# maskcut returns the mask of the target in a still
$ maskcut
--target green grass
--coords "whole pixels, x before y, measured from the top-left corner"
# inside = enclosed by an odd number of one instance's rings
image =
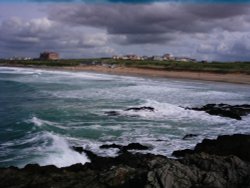
[[[186,71],[205,72],[228,73],[241,73],[250,74],[250,62],[214,62],[210,63],[192,62],[187,62],[165,61],[155,61],[149,60],[143,61],[121,60],[115,60],[107,58],[100,59],[96,58],[94,59],[65,59],[53,61],[35,60],[27,60],[29,61],[17,60],[13,61],[7,60],[0,60],[0,65],[9,65],[32,66],[42,66],[53,67],[70,66],[89,65],[93,63],[91,62],[95,62],[98,64],[102,64],[102,63],[115,65],[120,66],[132,67],[143,68],[154,69],[167,70],[172,71],[170,70]]]
[[[174,70],[184,71],[207,72],[228,73],[243,73],[250,74],[250,62],[214,62],[210,63],[192,62],[186,62],[166,61],[149,61],[151,60],[145,61],[138,61],[118,60],[106,60],[106,63],[116,64],[117,65],[130,67],[145,68],[153,69]]]

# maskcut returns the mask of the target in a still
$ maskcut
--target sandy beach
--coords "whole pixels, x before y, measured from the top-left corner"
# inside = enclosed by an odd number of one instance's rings
[[[77,71],[88,71],[101,73],[112,74],[126,75],[137,76],[145,76],[150,77],[169,78],[185,79],[200,80],[213,81],[224,82],[233,83],[244,84],[250,84],[250,75],[239,73],[225,73],[227,74],[220,73],[200,72],[178,71],[170,71],[155,69],[136,68],[132,67],[120,67],[112,68],[101,66],[78,66],[76,67],[63,67],[64,70]]]

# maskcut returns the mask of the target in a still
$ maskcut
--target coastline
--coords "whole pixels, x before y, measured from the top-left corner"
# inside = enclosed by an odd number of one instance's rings
[[[40,166],[36,164],[29,164],[21,169],[14,167],[0,168],[0,186],[5,188],[9,187],[13,188],[26,187],[34,188],[41,187],[60,187],[64,188],[69,187],[76,188],[83,187],[94,188],[98,187],[103,188],[114,188],[121,187],[125,188],[136,187],[154,188],[165,187],[207,187],[222,188],[227,187],[231,188],[242,187],[250,187],[250,181],[249,175],[250,169],[250,154],[248,151],[250,140],[250,135],[237,134],[233,135],[223,135],[214,140],[208,139],[204,139],[200,144],[199,142],[193,150],[181,150],[173,152],[182,158],[173,159],[160,155],[135,153],[134,155],[128,151],[124,151],[118,156],[114,158],[110,157],[101,157],[92,152],[81,147],[75,147],[75,151],[79,153],[85,153],[91,161],[91,163],[81,164],[75,164],[68,167],[57,168],[55,165],[44,166]]]
[[[245,84],[250,84],[250,75],[239,73],[220,73],[202,72],[180,71],[172,70],[174,71],[169,71],[157,69],[136,68],[132,67],[120,67],[112,68],[100,66],[79,66],[75,67],[65,67],[61,68],[64,70],[75,71],[85,71],[101,73],[110,74],[122,75],[129,76],[140,76],[147,77],[166,78],[183,79],[196,80],[209,81],[224,82],[228,83]]]
[[[0,65],[3,67],[13,67],[32,68],[36,68],[50,70],[57,70],[83,72],[85,71],[90,72],[109,74],[128,76],[148,77],[161,78],[185,79],[190,80],[196,80],[209,81],[220,82],[240,84],[245,84],[250,85],[250,75],[241,73],[224,73],[202,72],[188,71],[166,70],[146,68],[126,67],[118,67],[112,68],[108,66],[98,66],[94,65],[84,66],[65,66],[61,67],[55,66],[56,67],[40,66],[36,66],[4,65]]]

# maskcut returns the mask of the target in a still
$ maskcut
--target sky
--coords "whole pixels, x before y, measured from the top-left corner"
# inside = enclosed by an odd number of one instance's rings
[[[62,58],[78,58],[101,57],[109,57],[115,55],[135,54],[151,56],[169,53],[175,56],[195,58],[199,60],[218,61],[250,61],[250,1],[246,0],[217,0],[132,0],[26,0],[0,0],[0,58],[7,58],[15,56],[20,57],[38,57],[41,51],[54,51],[59,52]]]

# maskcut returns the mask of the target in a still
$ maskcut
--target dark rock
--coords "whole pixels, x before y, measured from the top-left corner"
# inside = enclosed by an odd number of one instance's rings
[[[119,112],[115,111],[109,111],[104,113],[107,115],[110,116],[119,116],[121,114]]]
[[[136,111],[134,112],[143,111],[147,111],[154,112],[155,109],[152,107],[148,107],[145,106],[141,107],[134,107],[125,109],[124,111]],[[117,111],[109,111],[104,113],[107,115],[110,116],[117,116],[122,115]]]
[[[125,150],[145,150],[149,149],[149,147],[142,145],[139,143],[132,143],[128,144],[128,145],[123,147],[122,149]]]
[[[215,140],[204,140],[206,150],[211,152],[211,154],[202,152],[186,155],[181,159],[177,160],[158,155],[134,153],[125,152],[114,158],[110,157],[100,157],[90,151],[82,149],[78,147],[73,147],[79,152],[85,152],[92,162],[84,165],[80,164],[76,164],[69,167],[59,168],[52,165],[43,167],[36,165],[27,165],[24,169],[12,168],[0,168],[0,187],[9,188],[42,188],[46,187],[63,188],[79,188],[83,187],[90,188],[102,188],[119,187],[126,188],[135,187],[158,188],[169,187],[184,188],[188,187],[197,188],[226,188],[250,187],[250,163],[246,160],[240,158],[248,158],[248,156],[241,156],[237,157],[234,152],[243,154],[243,151],[249,154],[249,135],[234,135],[232,136],[222,136]],[[220,147],[225,151],[233,150],[223,154],[224,156],[217,155]],[[234,143],[233,148],[243,144],[242,150],[234,150],[229,146]],[[199,143],[196,147],[200,148]]]
[[[72,149],[77,152],[79,153],[83,153],[84,151],[85,150],[81,147],[79,147],[73,146]]]
[[[200,136],[197,134],[188,134],[186,135],[181,139],[185,140],[195,137]]]
[[[115,148],[120,149],[120,152],[125,152],[129,150],[145,150],[149,149],[149,147],[142,145],[139,143],[131,143],[126,146],[118,145],[117,144],[103,145],[100,146],[101,149],[106,149]]]
[[[250,168],[249,163],[247,163],[234,156],[227,156],[225,157],[209,155],[204,153],[199,154],[189,155],[182,159],[178,161],[167,159],[162,159],[158,161],[153,161],[149,162],[152,164],[151,170],[148,174],[148,178],[147,187],[173,187],[184,188],[188,187],[203,188],[226,188],[250,187]]]
[[[236,134],[234,135],[228,136],[230,135],[219,136],[216,140],[204,139],[201,143],[197,144],[194,150],[182,150],[173,152],[173,155],[177,157],[186,156],[184,155],[191,154],[205,152],[205,153],[217,155],[222,156],[234,155],[242,159],[242,160],[249,161],[250,163],[250,135]]]
[[[109,144],[111,145],[104,144],[106,145],[101,145],[100,148],[103,149],[107,149],[114,148],[121,149],[123,146],[115,144]]]
[[[182,150],[178,150],[173,152],[172,155],[176,157],[182,157],[188,154],[194,154],[194,151],[190,149],[186,149]]]
[[[125,111],[147,111],[154,112],[155,109],[152,107],[148,107],[144,106],[142,107],[134,107],[125,109]]]
[[[246,104],[240,105],[231,105],[220,103],[222,104],[208,104],[200,108],[185,108],[189,110],[204,111],[209,114],[212,115],[216,115],[224,117],[228,117],[233,119],[240,120],[242,119],[242,116],[246,116],[246,115],[250,114],[250,105]]]

